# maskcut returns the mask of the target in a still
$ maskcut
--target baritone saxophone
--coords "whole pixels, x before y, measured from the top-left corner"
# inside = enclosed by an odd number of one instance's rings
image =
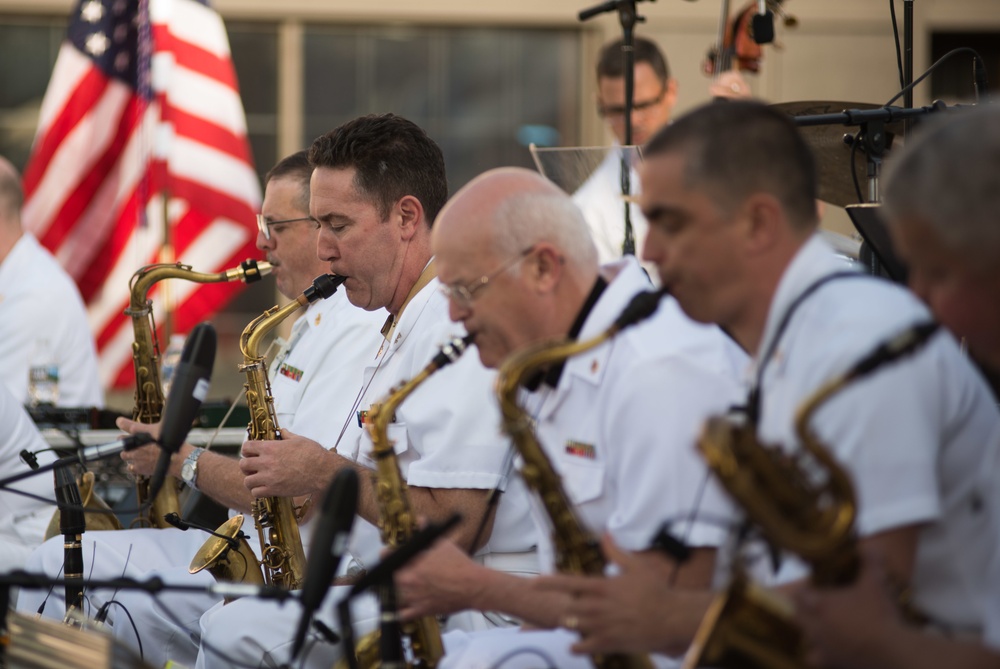
[[[560,478],[537,438],[530,417],[517,402],[517,395],[524,381],[542,369],[592,349],[614,337],[622,330],[650,317],[656,310],[664,291],[638,293],[609,328],[597,336],[582,342],[567,341],[544,342],[512,354],[500,367],[497,379],[497,395],[501,409],[503,429],[511,438],[524,463],[520,472],[524,481],[539,497],[551,522],[556,568],[561,574],[603,576],[606,562],[596,538],[578,517],[562,486]],[[651,669],[653,665],[647,656],[629,654],[603,654],[591,656],[597,669]]]
[[[855,521],[857,512],[856,493],[849,475],[817,436],[810,423],[816,411],[847,385],[922,346],[938,328],[931,322],[914,325],[885,343],[844,373],[823,385],[796,410],[795,430],[803,448],[792,455],[778,446],[759,443],[754,426],[725,415],[708,418],[697,445],[711,470],[771,544],[800,556],[810,567],[812,584],[831,587],[847,585],[857,577],[860,567]],[[801,669],[807,666],[803,637],[787,601],[749,581],[734,560],[737,570],[727,591],[716,598],[706,614],[685,659],[684,669],[705,666],[726,668]],[[921,614],[911,607],[901,586],[897,592],[902,613],[913,621],[921,620]]]
[[[160,419],[164,402],[164,396],[159,373],[160,353],[152,304],[147,295],[155,283],[165,279],[182,279],[198,283],[214,283],[238,281],[248,284],[256,282],[271,271],[271,263],[249,259],[239,266],[219,273],[203,273],[193,271],[190,266],[179,263],[147,265],[134,272],[129,284],[130,300],[124,313],[131,318],[134,335],[132,354],[136,386],[132,419],[145,424],[157,423]],[[180,514],[177,479],[168,477],[155,499],[149,502],[151,478],[138,475],[135,480],[137,500],[140,507],[148,509],[133,521],[141,526],[161,528],[168,527],[162,518],[169,513]]]
[[[252,512],[260,540],[261,558],[259,563],[241,530],[244,515],[235,515],[215,531],[223,537],[212,537],[198,550],[188,570],[194,574],[206,568],[217,580],[296,589],[301,587],[305,569],[305,557],[292,498],[267,497],[252,500]],[[300,308],[318,300],[330,297],[344,281],[344,277],[329,274],[317,277],[309,288],[287,305],[269,309],[248,324],[241,334],[240,346],[244,361],[239,370],[246,374],[245,393],[250,416],[248,440],[275,440],[281,438],[275,415],[265,357],[260,352],[263,338],[285,319]],[[231,546],[235,538],[240,548],[231,552]]]
[[[383,401],[373,404],[368,411],[367,420],[372,441],[372,458],[376,464],[375,491],[379,512],[378,525],[383,543],[390,549],[395,549],[409,541],[417,529],[416,521],[409,502],[406,482],[402,476],[393,446],[393,441],[388,438],[388,428],[399,405],[429,377],[437,371],[457,360],[473,340],[470,334],[463,338],[456,337],[443,346],[430,362],[413,378],[394,387]],[[402,624],[402,635],[408,638],[416,662],[414,666],[429,669],[436,667],[444,653],[438,621],[431,615]],[[363,638],[358,645],[356,654],[361,668],[370,669],[381,665],[378,653],[379,637],[378,631]],[[387,603],[385,598],[389,596],[388,609],[394,611],[391,594],[382,590],[383,604]]]

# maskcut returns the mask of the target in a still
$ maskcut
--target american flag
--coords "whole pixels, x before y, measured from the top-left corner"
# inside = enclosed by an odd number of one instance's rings
[[[194,0],[81,0],[76,6],[41,107],[39,125],[24,176],[24,223],[57,258],[79,285],[99,350],[103,386],[127,386],[132,381],[130,319],[122,314],[128,302],[128,279],[141,265],[177,259],[200,272],[220,272],[256,255],[254,215],[259,210],[260,192],[247,139],[246,123],[223,22],[207,3]],[[201,284],[175,280],[159,282],[151,293],[158,325],[163,322],[168,283],[176,331],[185,332],[223,305],[241,285]],[[176,258],[163,258],[165,240]]]

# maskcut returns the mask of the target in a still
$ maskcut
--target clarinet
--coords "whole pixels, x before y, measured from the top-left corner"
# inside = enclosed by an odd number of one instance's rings
[[[65,589],[65,604],[67,615],[75,608],[82,607],[83,597],[83,570],[82,534],[85,530],[85,521],[80,492],[74,476],[67,465],[61,465],[54,470],[55,486],[55,495],[60,511],[60,532],[64,538],[64,575],[67,582]]]

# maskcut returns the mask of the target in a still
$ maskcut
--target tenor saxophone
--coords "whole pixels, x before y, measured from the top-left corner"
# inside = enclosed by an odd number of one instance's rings
[[[271,271],[271,264],[248,259],[238,267],[217,273],[194,272],[190,266],[180,264],[156,264],[143,267],[134,273],[129,283],[130,295],[129,305],[124,312],[132,321],[134,336],[132,352],[136,383],[132,419],[148,425],[160,421],[164,398],[159,372],[160,350],[155,334],[156,328],[151,301],[147,295],[154,284],[165,279],[177,278],[199,283],[229,282],[238,280],[248,284],[259,280]],[[159,528],[168,527],[162,518],[169,513],[180,513],[176,479],[169,477],[153,501],[148,504],[151,479],[140,475],[135,482],[139,507],[149,509],[133,521],[140,525]]]
[[[189,570],[193,574],[207,568],[216,580],[268,585],[290,589],[300,588],[304,575],[305,557],[292,498],[267,497],[252,500],[252,512],[259,537],[261,552],[260,566],[241,530],[244,516],[236,515],[218,528],[215,536],[206,541],[193,558]],[[318,300],[330,297],[344,281],[344,276],[322,275],[314,280],[312,286],[287,305],[269,309],[248,324],[241,334],[240,345],[244,360],[239,369],[246,374],[245,393],[250,416],[248,440],[280,440],[280,432],[276,419],[264,355],[259,353],[263,338],[286,318],[300,308]],[[229,551],[234,539],[240,547],[234,552]]]
[[[562,486],[561,479],[539,442],[530,418],[517,402],[517,395],[524,381],[541,369],[592,349],[617,335],[620,331],[645,319],[654,314],[664,292],[645,292],[637,295],[610,327],[600,334],[583,342],[567,341],[543,342],[511,355],[500,367],[497,380],[497,395],[501,409],[503,430],[510,436],[524,463],[520,472],[524,481],[539,497],[551,521],[556,567],[560,573],[598,576],[604,574],[606,561],[596,538],[579,519]],[[647,656],[624,654],[592,655],[593,664],[599,669],[643,669],[653,667]]]
[[[810,425],[815,412],[844,387],[890,362],[919,349],[937,329],[936,323],[924,323],[911,327],[883,344],[847,371],[826,383],[797,408],[794,426],[803,449],[796,454],[787,454],[781,447],[759,443],[753,426],[724,415],[708,418],[697,444],[710,469],[773,546],[796,554],[811,566],[810,581],[819,586],[840,586],[850,584],[859,573],[860,563],[855,524],[857,509],[855,490],[847,472],[832,456]],[[749,581],[736,564],[736,572],[727,591],[716,598],[706,614],[685,659],[685,669],[701,666],[729,668],[801,669],[807,666],[801,631],[792,618],[793,611],[787,602]],[[896,592],[903,615],[915,621],[922,617],[907,601],[908,593],[900,586]]]
[[[383,401],[372,405],[366,415],[372,440],[372,458],[376,464],[375,493],[379,511],[378,525],[383,543],[393,550],[410,540],[418,527],[409,502],[406,482],[402,476],[392,442],[388,437],[388,428],[399,405],[421,384],[435,372],[457,360],[471,343],[472,337],[468,335],[464,338],[455,338],[444,345],[426,367],[411,379],[394,387]],[[408,638],[417,666],[429,669],[436,667],[444,653],[439,625],[434,617],[426,616],[403,624],[401,633]],[[363,638],[356,648],[360,666],[367,669],[381,666],[378,650],[379,637],[377,632]],[[391,592],[383,588],[382,597],[385,605],[385,597],[393,597]],[[390,601],[389,610],[394,609]]]

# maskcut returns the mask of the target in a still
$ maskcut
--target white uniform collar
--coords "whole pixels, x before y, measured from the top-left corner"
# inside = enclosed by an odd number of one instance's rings
[[[609,283],[594,306],[584,323],[577,341],[584,341],[598,335],[606,330],[620,314],[623,308],[636,293],[645,290],[652,290],[652,285],[633,255],[602,267],[602,274],[610,277]],[[576,377],[588,380],[592,383],[599,383],[604,371],[606,359],[610,355],[611,346],[599,346],[584,354],[574,356],[568,359],[558,387],[565,387],[567,377]]]

